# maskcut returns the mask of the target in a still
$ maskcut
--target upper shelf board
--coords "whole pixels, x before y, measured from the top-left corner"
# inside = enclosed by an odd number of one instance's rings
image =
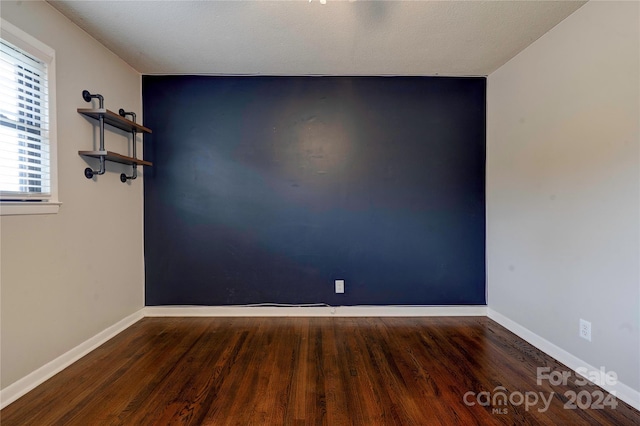
[[[145,127],[127,119],[114,112],[107,109],[86,109],[78,108],[76,112],[96,120],[99,120],[100,115],[104,115],[104,123],[125,131],[130,132],[134,131],[141,133],[152,133],[151,129]]]

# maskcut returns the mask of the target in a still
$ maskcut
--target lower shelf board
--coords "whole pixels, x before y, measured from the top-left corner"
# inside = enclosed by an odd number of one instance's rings
[[[78,155],[94,158],[99,158],[104,155],[105,160],[119,163],[129,165],[137,164],[138,165],[149,166],[153,166],[152,162],[146,161],[132,157],[126,156],[115,152],[109,151],[78,151]]]

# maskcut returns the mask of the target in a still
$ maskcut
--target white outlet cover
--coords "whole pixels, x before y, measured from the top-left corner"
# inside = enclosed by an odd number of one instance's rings
[[[580,320],[580,324],[579,333],[580,337],[581,337],[589,341],[591,341],[591,323],[588,321],[581,319]]]
[[[345,285],[345,281],[343,280],[335,280],[335,293],[344,293]]]

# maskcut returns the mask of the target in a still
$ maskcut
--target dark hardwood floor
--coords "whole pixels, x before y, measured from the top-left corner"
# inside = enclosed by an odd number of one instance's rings
[[[549,373],[571,371],[486,317],[451,317],[443,318],[145,318],[1,411],[1,426],[20,425],[334,425],[486,425],[491,424],[640,425],[640,413],[618,400],[600,398],[601,389],[592,385],[577,386],[575,374],[564,385],[552,386],[547,379],[537,383],[537,367],[549,367]],[[570,409],[572,392],[579,396],[575,403],[587,408]],[[499,398],[501,390],[507,401]]]

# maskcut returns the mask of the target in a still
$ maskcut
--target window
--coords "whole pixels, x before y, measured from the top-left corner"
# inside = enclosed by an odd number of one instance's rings
[[[58,207],[56,181],[55,110],[54,84],[55,80],[55,52],[50,48],[2,19],[0,42],[0,212],[4,215],[11,214],[57,213]]]

